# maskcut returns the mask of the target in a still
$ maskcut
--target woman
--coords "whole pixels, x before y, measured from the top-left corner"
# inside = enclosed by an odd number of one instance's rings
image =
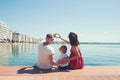
[[[67,37],[69,37],[69,41],[68,41],[64,39],[58,34],[54,34],[54,36],[62,40],[66,43],[70,44],[71,46],[71,48],[70,53],[71,51],[70,56],[67,60],[68,63],[69,61],[70,69],[82,69],[84,66],[84,61],[82,57],[82,55],[80,49],[78,38],[78,37],[75,33],[71,32],[70,32],[69,36]],[[63,64],[65,61],[66,60],[63,60]]]

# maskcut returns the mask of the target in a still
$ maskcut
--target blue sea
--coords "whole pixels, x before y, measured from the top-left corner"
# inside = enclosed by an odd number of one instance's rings
[[[120,67],[120,44],[80,44],[80,47],[82,54],[83,57],[85,62],[85,66],[117,66],[119,65]],[[15,66],[31,66],[35,64],[36,64],[38,56],[38,44],[23,43],[23,44],[21,43],[19,44],[12,44],[0,45],[0,65]],[[64,44],[51,44],[53,45],[51,45],[55,50],[55,60],[57,60],[60,53],[59,52],[58,48],[62,45]],[[67,54],[70,55],[70,45],[65,44],[63,45],[66,45],[68,48]]]

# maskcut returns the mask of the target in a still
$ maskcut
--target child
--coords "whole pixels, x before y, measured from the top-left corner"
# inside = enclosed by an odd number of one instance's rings
[[[66,55],[67,49],[68,48],[64,45],[62,45],[59,49],[60,53],[58,61],[59,59],[59,61],[65,58],[69,58],[68,57],[67,53]],[[69,68],[69,63],[65,63],[67,64],[59,64],[58,68],[61,70],[68,70]]]

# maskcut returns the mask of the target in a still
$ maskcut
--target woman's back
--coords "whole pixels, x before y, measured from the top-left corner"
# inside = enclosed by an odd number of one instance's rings
[[[79,46],[77,47],[80,55],[80,57],[74,60],[71,60],[69,66],[70,64],[70,69],[82,69],[84,66],[84,61],[82,57],[82,55],[80,51]],[[71,51],[70,58],[71,58],[75,56],[76,56],[76,55],[75,51],[72,47],[71,49],[70,53]]]

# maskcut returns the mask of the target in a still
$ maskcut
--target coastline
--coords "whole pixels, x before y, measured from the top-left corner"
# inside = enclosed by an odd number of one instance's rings
[[[34,70],[33,72],[32,67],[28,66],[0,66],[0,80],[114,80],[112,79],[117,80],[119,80],[120,78],[120,66],[86,66],[82,69],[76,70],[71,70],[67,72],[58,72],[42,73],[34,73]],[[24,72],[23,70],[23,73],[18,73],[18,71],[23,69],[26,68]]]
[[[37,43],[0,43],[0,45],[14,45],[25,44],[39,44]]]

